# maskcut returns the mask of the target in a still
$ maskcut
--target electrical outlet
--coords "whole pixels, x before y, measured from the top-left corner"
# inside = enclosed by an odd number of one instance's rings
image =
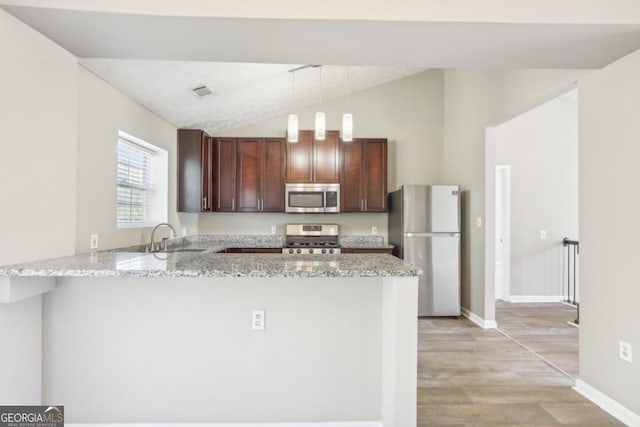
[[[92,234],[90,237],[90,248],[93,249],[98,249],[98,234]]]
[[[377,228],[376,226],[372,226],[371,230],[371,234],[373,235],[377,235]]]
[[[629,343],[623,341],[619,341],[619,358],[628,362],[632,362],[632,345]]]
[[[276,226],[274,225],[272,226],[271,227],[271,235],[275,235],[276,233]]]
[[[540,233],[540,239],[546,239],[546,230],[541,230]]]
[[[265,311],[263,310],[253,310],[252,317],[252,329],[257,330],[264,330],[265,328]]]
[[[481,217],[477,217],[476,220],[476,225],[478,228],[482,227],[482,219]]]

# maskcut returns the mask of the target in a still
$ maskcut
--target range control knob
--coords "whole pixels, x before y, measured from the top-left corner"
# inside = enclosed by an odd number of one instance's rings
[[[333,249],[329,249],[329,253],[332,254],[334,253],[334,250]]]
[[[312,248],[309,249],[309,254],[313,254],[314,253],[314,249]]]
[[[294,253],[294,249],[292,248],[290,248],[289,251],[290,254],[293,254]]]
[[[323,248],[321,251],[323,255],[324,254],[326,253],[326,249]]]
[[[300,254],[301,253],[301,249],[298,248],[296,251],[296,253]]]

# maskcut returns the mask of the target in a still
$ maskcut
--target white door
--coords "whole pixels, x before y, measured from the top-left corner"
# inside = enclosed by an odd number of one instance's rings
[[[509,282],[510,274],[510,170],[510,166],[504,165],[498,165],[496,167],[495,216],[495,298],[508,301],[510,292],[509,290],[510,286]]]

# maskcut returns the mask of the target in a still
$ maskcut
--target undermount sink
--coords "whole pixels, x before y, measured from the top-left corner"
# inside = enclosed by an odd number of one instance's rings
[[[176,248],[172,249],[168,249],[160,252],[172,253],[177,252],[204,252],[208,250],[209,249],[203,248]]]

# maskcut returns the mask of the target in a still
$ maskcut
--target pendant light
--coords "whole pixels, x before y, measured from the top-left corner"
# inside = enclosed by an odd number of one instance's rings
[[[351,113],[344,113],[342,119],[342,140],[345,142],[349,142],[353,141],[353,117]],[[349,111],[349,88],[350,78],[349,68],[347,65],[347,70],[346,99],[346,110]]]
[[[287,141],[291,143],[298,143],[298,115],[294,114],[295,108],[295,97],[294,93],[295,89],[295,70],[290,70],[292,78],[291,99],[291,112],[288,116]]]
[[[325,139],[326,122],[325,113],[321,111],[315,113],[315,139],[321,141]],[[320,93],[320,108],[322,108],[322,66],[319,67]]]

